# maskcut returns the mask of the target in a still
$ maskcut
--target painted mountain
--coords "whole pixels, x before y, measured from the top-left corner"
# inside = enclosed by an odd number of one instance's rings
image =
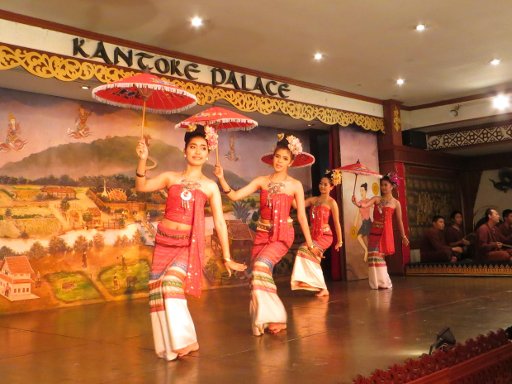
[[[10,162],[0,168],[0,176],[23,177],[30,180],[51,176],[59,177],[65,175],[77,180],[80,176],[105,176],[117,174],[125,174],[133,177],[137,161],[135,150],[139,137],[112,137],[97,140],[90,143],[72,143],[51,147],[41,152],[32,154],[17,162]],[[158,140],[151,140],[149,149],[151,157],[157,162],[157,167],[148,175],[156,175],[162,171],[183,169],[185,163],[182,150]],[[241,186],[247,183],[232,172],[226,171],[226,177],[232,186]],[[213,165],[207,164],[204,169],[206,175],[213,178]]]

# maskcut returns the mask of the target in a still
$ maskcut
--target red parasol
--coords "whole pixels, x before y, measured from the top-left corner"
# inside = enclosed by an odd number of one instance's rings
[[[315,157],[307,152],[301,152],[296,155],[290,167],[295,168],[300,168],[310,166],[315,163]],[[264,163],[272,166],[273,164],[274,153],[270,152],[263,155],[260,160]]]
[[[382,175],[375,171],[371,170],[366,166],[362,164],[357,159],[357,163],[351,164],[337,168],[337,170],[344,172],[355,174],[356,176],[353,193],[354,195],[357,182],[357,179],[358,175],[362,175],[373,176],[380,178],[382,178]]]
[[[190,117],[175,125],[176,128],[188,128],[196,124],[213,127],[216,131],[223,130],[250,130],[256,127],[259,124],[254,120],[230,110],[218,107],[212,107]],[[218,146],[216,152],[216,157],[217,163],[219,162],[218,153]]]
[[[145,122],[145,111],[162,114],[171,114],[185,110],[196,105],[196,97],[192,94],[184,90],[177,87],[168,81],[162,79],[152,74],[146,73],[139,73],[139,74],[108,84],[101,85],[93,89],[92,96],[99,101],[116,106],[122,107],[126,107],[143,111],[141,131],[142,138]]]

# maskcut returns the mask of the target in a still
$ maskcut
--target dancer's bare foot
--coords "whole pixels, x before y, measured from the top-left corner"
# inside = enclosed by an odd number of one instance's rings
[[[322,289],[315,295],[318,297],[324,297],[329,296],[329,291],[326,289]]]
[[[286,329],[287,327],[286,323],[269,323],[267,328],[268,332],[272,334],[276,334]]]
[[[197,342],[196,343],[190,344],[190,345],[180,349],[175,350],[174,352],[178,354],[178,357],[182,357],[187,355],[198,350],[199,350],[199,346]]]

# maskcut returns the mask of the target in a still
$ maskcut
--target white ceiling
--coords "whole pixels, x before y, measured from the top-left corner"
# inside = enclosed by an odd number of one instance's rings
[[[378,99],[397,99],[410,106],[512,88],[512,0],[306,0],[265,0],[251,1],[229,0],[187,0],[84,0],[71,2],[62,0],[0,0],[0,9],[118,38],[250,69],[332,88]],[[0,87],[91,101],[90,91],[82,91],[75,83],[64,83],[57,80],[36,78],[19,69],[0,72]],[[295,130],[324,129],[328,126],[316,121],[312,127],[303,121],[277,114],[267,115],[247,113],[262,125]],[[490,147],[451,151],[460,155],[475,155],[493,152]],[[189,27],[189,19],[196,15],[203,17],[206,23],[199,31]],[[418,22],[426,23],[428,29],[420,34],[413,29]],[[317,63],[311,58],[316,51],[324,53],[325,59]],[[499,67],[489,66],[489,60],[497,56],[503,61]],[[407,80],[402,88],[394,83],[399,76]],[[435,126],[424,131],[452,128]],[[185,111],[187,115],[196,113],[200,108]]]
[[[512,1],[506,0],[315,0],[265,0],[251,1],[229,0],[214,1],[136,0],[84,0],[71,2],[62,0],[1,0],[1,9],[162,48],[334,88],[380,99],[398,99],[410,106],[506,88],[512,84]],[[187,22],[193,15],[201,15],[207,21],[201,30],[193,30]],[[323,52],[326,58],[320,63],[312,61],[312,54],[317,51]],[[426,23],[428,29],[420,34],[413,28],[418,22]],[[488,63],[493,56],[503,59],[500,66],[492,67]],[[397,77],[406,78],[406,84],[400,88],[394,84]]]

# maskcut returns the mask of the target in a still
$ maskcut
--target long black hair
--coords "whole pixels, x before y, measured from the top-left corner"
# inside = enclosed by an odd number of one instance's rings
[[[295,156],[290,149],[289,146],[288,136],[291,136],[287,134],[284,134],[282,139],[277,141],[276,146],[274,150],[274,155],[278,149],[285,149],[290,152],[291,158],[293,161],[295,157]]]
[[[191,139],[195,137],[200,137],[206,140],[206,136],[205,127],[202,125],[196,125],[195,129],[190,131],[186,131],[184,138],[185,144],[185,148],[187,147]]]

